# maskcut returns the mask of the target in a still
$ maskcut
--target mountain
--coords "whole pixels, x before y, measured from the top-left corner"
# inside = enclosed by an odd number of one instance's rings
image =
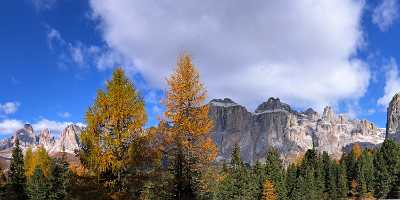
[[[60,137],[55,143],[55,145],[51,148],[49,152],[52,153],[62,152],[64,151],[72,154],[76,151],[74,150],[79,150],[80,141],[79,140],[82,130],[79,126],[71,124],[66,127],[60,135]]]
[[[398,92],[392,99],[387,109],[387,116],[386,133],[386,137],[389,138],[394,139],[398,142],[400,142],[400,95]]]
[[[263,161],[267,151],[272,147],[278,150],[286,164],[292,162],[300,157],[309,149],[314,148],[320,152],[326,151],[335,158],[340,158],[343,151],[348,151],[355,142],[365,147],[375,147],[385,140],[385,130],[378,128],[372,123],[366,120],[351,119],[341,114],[337,115],[331,107],[327,106],[321,114],[310,108],[304,111],[297,111],[287,104],[283,102],[278,98],[270,98],[258,106],[254,112],[250,112],[243,106],[229,99],[224,99],[215,99],[209,102],[209,115],[215,124],[211,132],[219,152],[217,160],[224,160],[229,159],[233,146],[238,143],[241,148],[241,157],[248,163],[252,164],[258,160]],[[55,139],[48,129],[42,129],[37,136],[31,125],[27,124],[21,129],[16,131],[12,137],[0,141],[0,158],[9,159],[11,155],[11,150],[14,144],[15,138],[20,139],[22,148],[44,146],[51,155],[57,155],[61,152],[66,152],[72,155],[80,146],[79,137],[82,131],[81,127],[71,124],[62,131],[59,138]],[[400,96],[396,94],[388,109],[388,131],[387,136],[400,135]]]
[[[59,138],[55,139],[52,135],[49,129],[46,128],[42,130],[40,130],[37,136],[33,128],[30,124],[25,124],[24,127],[16,131],[11,138],[6,138],[0,141],[0,159],[5,160],[9,160],[11,157],[11,150],[15,143],[15,139],[18,138],[20,142],[22,149],[25,150],[29,147],[33,148],[33,150],[41,146],[45,148],[49,153],[51,155],[56,155],[61,152],[65,152],[71,154],[73,154],[75,150],[79,150],[79,137],[83,128],[73,124],[67,126],[61,133]]]
[[[354,143],[359,143],[365,146],[374,146],[383,142],[384,138],[384,130],[378,128],[372,123],[365,120],[350,119],[344,115],[336,115],[331,107],[326,107],[321,115],[310,108],[302,112],[295,111],[288,104],[281,102],[279,98],[270,98],[265,102],[259,105],[254,112],[250,112],[244,107],[227,98],[223,99],[215,99],[209,102],[210,107],[209,112],[210,117],[214,122],[214,127],[212,131],[212,136],[219,150],[218,160],[229,159],[232,148],[237,143],[241,148],[241,157],[247,162],[251,164],[258,160],[263,160],[269,148],[273,147],[279,151],[282,159],[286,162],[292,162],[302,155],[309,149],[314,148],[321,152],[325,151],[338,159],[344,150]]]

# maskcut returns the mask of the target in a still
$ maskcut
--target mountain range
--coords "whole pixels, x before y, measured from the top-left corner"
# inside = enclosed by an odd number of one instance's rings
[[[336,114],[330,106],[325,107],[322,113],[318,113],[311,108],[303,111],[296,111],[278,98],[270,98],[258,106],[254,112],[250,112],[243,106],[228,98],[210,100],[209,105],[209,115],[214,124],[211,134],[218,149],[217,161],[229,160],[232,149],[236,144],[240,146],[242,159],[249,164],[253,164],[258,160],[262,162],[269,148],[276,148],[286,164],[297,160],[309,149],[313,148],[320,152],[326,152],[335,158],[339,159],[343,152],[348,150],[357,143],[364,147],[376,148],[388,137],[400,140],[400,95],[396,94],[388,107],[387,128],[377,128],[373,123],[366,120],[352,119],[343,114]],[[84,127],[73,124],[66,127],[57,139],[53,137],[48,128],[35,132],[29,123],[22,128],[16,131],[13,136],[0,141],[0,159],[9,160],[11,156],[11,150],[17,137],[23,149],[30,147],[34,149],[42,146],[52,155],[56,155],[61,152],[72,154],[79,149],[80,144],[79,137]]]

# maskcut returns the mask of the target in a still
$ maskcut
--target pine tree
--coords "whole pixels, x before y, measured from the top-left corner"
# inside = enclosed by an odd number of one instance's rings
[[[279,157],[279,153],[274,149],[270,149],[267,153],[266,160],[266,165],[265,170],[267,174],[268,179],[270,179],[274,185],[278,195],[278,200],[283,200],[287,199],[287,192],[285,182],[284,172],[284,168],[281,161]]]
[[[61,200],[66,199],[68,192],[70,182],[71,174],[68,164],[64,159],[60,159],[56,158],[58,159],[53,160],[51,171],[51,175],[49,178],[50,185],[49,192],[49,200]]]
[[[365,181],[365,186],[364,186],[367,193],[373,193],[374,174],[373,157],[374,157],[373,152],[372,150],[364,150],[362,155],[361,157],[361,161],[362,171]]]
[[[26,187],[26,179],[24,167],[24,160],[22,151],[19,145],[19,141],[17,137],[15,141],[15,146],[12,152],[12,158],[10,163],[9,176],[10,181],[12,189],[16,195],[17,199],[24,200],[27,198]]]
[[[132,82],[126,77],[122,69],[118,68],[114,72],[111,80],[106,83],[106,89],[98,91],[94,104],[90,106],[86,114],[86,120],[87,126],[81,135],[81,145],[80,158],[85,167],[89,169],[95,173],[108,189],[112,191],[125,191],[127,188],[126,181],[126,175],[129,158],[128,150],[132,141],[136,140],[143,132],[143,127],[147,119],[143,100],[134,87]]]
[[[293,194],[296,187],[297,181],[297,168],[295,164],[290,164],[287,169],[286,182],[286,186],[288,194],[288,198],[290,199],[294,199],[294,194]]]
[[[263,186],[263,191],[262,200],[277,200],[278,198],[278,196],[275,189],[273,184],[272,181],[271,181],[267,179],[264,183]]]
[[[237,145],[235,145],[232,151],[231,158],[231,163],[228,172],[223,179],[220,184],[217,192],[214,199],[221,200],[229,199],[236,200],[250,200],[259,198],[255,191],[255,186],[258,185],[251,181],[253,179],[250,175],[249,171],[244,164],[240,157],[240,147]]]
[[[44,175],[41,168],[38,166],[37,165],[35,169],[33,175],[29,181],[28,188],[28,195],[30,200],[45,200],[49,199],[49,189],[47,180]]]
[[[381,147],[374,158],[374,183],[375,183],[374,196],[378,198],[386,198],[388,194],[392,189],[393,183],[395,183],[398,178],[399,162],[398,146],[394,141],[390,140],[385,140]]]
[[[327,173],[326,180],[329,184],[324,186],[327,188],[329,199],[338,199],[338,185],[337,181],[338,171],[338,164],[333,160],[329,160],[329,166],[326,173]]]
[[[348,191],[348,187],[347,183],[348,183],[346,174],[346,170],[345,165],[344,163],[340,163],[338,166],[336,175],[337,177],[337,189],[338,195],[337,195],[339,199],[343,199],[347,197]]]
[[[306,196],[306,192],[307,186],[306,181],[303,176],[298,176],[297,179],[297,181],[294,188],[292,194],[291,192],[290,200],[308,200]]]
[[[174,171],[176,191],[176,198],[179,199],[195,198],[200,192],[199,181],[201,177],[202,170],[207,168],[211,161],[215,159],[217,152],[216,147],[210,136],[210,131],[212,127],[212,122],[208,115],[208,106],[204,103],[206,96],[206,91],[200,80],[199,74],[193,65],[189,54],[184,54],[178,61],[176,70],[167,80],[169,87],[167,94],[165,115],[170,126],[169,131],[172,138],[172,146],[171,157],[174,161],[173,171]]]

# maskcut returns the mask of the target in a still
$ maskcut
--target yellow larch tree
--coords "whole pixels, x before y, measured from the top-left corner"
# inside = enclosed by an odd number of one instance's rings
[[[196,193],[198,189],[195,182],[198,181],[202,169],[215,159],[217,152],[216,146],[210,136],[210,131],[213,125],[208,115],[208,107],[204,102],[206,98],[206,91],[203,85],[200,81],[200,77],[198,72],[192,63],[191,57],[185,53],[178,60],[177,66],[173,74],[167,80],[169,88],[167,92],[166,107],[165,117],[167,118],[173,149],[172,159],[174,160],[174,168],[176,195],[177,199],[191,198]]]
[[[262,200],[277,200],[278,198],[278,196],[273,184],[272,181],[267,179],[264,183],[263,186]]]
[[[101,182],[103,182],[112,191],[122,191],[126,189],[124,174],[128,170],[129,158],[128,151],[132,143],[143,135],[143,127],[147,120],[144,103],[143,99],[136,90],[132,82],[126,77],[122,68],[118,68],[114,72],[111,80],[106,82],[106,89],[98,91],[96,99],[93,105],[91,105],[86,113],[86,120],[87,126],[81,135],[81,145],[80,158],[85,167],[95,173]]]

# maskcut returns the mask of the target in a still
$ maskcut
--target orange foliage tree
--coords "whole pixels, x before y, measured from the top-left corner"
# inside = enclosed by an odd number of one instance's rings
[[[167,92],[166,107],[165,117],[167,118],[169,135],[171,138],[172,153],[171,158],[174,162],[174,170],[176,199],[193,198],[199,190],[198,185],[201,172],[210,162],[214,160],[217,154],[216,146],[210,136],[210,131],[213,125],[208,115],[208,107],[204,102],[206,98],[206,91],[203,85],[200,81],[200,77],[198,72],[193,65],[191,58],[188,54],[184,54],[179,58],[175,72],[167,79],[169,88]]]
[[[122,191],[126,189],[126,186],[124,177],[127,171],[130,158],[128,151],[132,144],[143,136],[143,127],[147,120],[143,99],[136,90],[133,84],[125,75],[123,69],[119,68],[114,71],[111,81],[106,82],[106,91],[99,90],[94,104],[88,110],[86,114],[86,120],[87,126],[81,135],[81,143],[80,158],[85,167],[94,173],[110,190]]]
[[[267,179],[264,183],[263,186],[262,200],[277,200],[278,198],[278,196],[275,189],[273,184],[272,181],[271,181]]]

